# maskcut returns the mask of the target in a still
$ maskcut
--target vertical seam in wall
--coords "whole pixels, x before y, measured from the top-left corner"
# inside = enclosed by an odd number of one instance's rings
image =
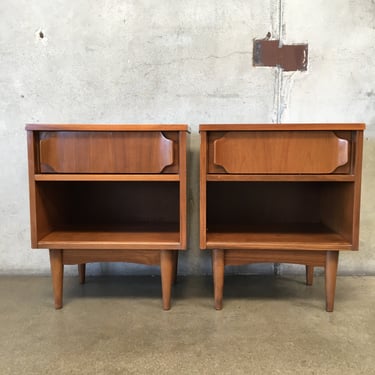
[[[282,33],[283,25],[283,1],[285,0],[278,0],[278,32],[279,44],[279,48],[281,48],[283,44],[283,31]]]
[[[282,96],[283,76],[282,68],[278,66],[275,73],[275,84],[276,106],[276,122],[277,124],[281,123],[281,119],[282,111],[281,107],[282,105],[281,100]],[[278,18],[278,26],[277,31],[278,29],[279,48],[281,48],[283,44],[283,5],[284,0],[278,0],[277,9],[278,15],[277,20]],[[280,276],[281,272],[281,267],[280,263],[274,263],[273,266],[274,276]]]
[[[282,105],[281,100],[282,96],[283,76],[282,67],[277,67],[276,70],[275,88],[276,102],[276,123],[281,123],[282,119]],[[278,0],[277,9],[278,15],[277,20],[278,18],[278,24],[277,31],[278,29],[279,48],[281,48],[283,44],[283,18],[284,0]]]
[[[276,107],[275,112],[276,110],[276,122],[277,124],[281,123],[281,116],[282,112],[281,108],[282,104],[281,102],[282,92],[282,83],[283,79],[282,70],[280,67],[277,67],[275,73],[275,94],[276,98],[275,103]]]

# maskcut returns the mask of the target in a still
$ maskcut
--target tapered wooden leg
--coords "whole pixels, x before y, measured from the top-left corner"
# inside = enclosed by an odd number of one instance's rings
[[[212,250],[212,263],[213,271],[214,293],[214,305],[216,310],[222,310],[223,297],[224,277],[224,250],[214,249],[216,250]]]
[[[162,250],[160,256],[161,275],[162,289],[162,305],[164,310],[169,310],[171,306],[171,290],[173,278],[174,266],[175,262],[174,261],[174,256],[173,251],[167,250]]]
[[[61,309],[63,304],[62,302],[63,288],[63,275],[64,271],[63,258],[63,250],[49,249],[50,258],[51,272],[53,288],[55,309]]]
[[[314,270],[314,266],[310,265],[306,265],[306,285],[307,285],[311,286],[313,283]]]
[[[173,262],[172,279],[172,284],[175,284],[177,280],[177,276],[178,262],[178,251],[176,250],[177,251],[173,251]]]
[[[85,282],[86,265],[87,264],[78,264],[78,268],[79,278],[80,284],[84,284]]]
[[[327,251],[326,255],[325,276],[326,301],[326,312],[332,312],[334,308],[334,303],[336,283],[336,279],[338,263],[338,257],[339,251]]]

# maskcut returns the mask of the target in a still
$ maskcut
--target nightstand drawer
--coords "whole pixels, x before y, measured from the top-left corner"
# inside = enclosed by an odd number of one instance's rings
[[[350,154],[351,148],[350,131],[340,136],[332,131],[233,131],[211,133],[208,148],[208,173],[247,174],[313,174],[350,173]]]
[[[137,173],[141,174],[178,173],[178,132],[144,131],[133,131],[119,132],[101,131],[97,132],[87,131],[47,131],[40,133],[39,144],[39,164],[41,173]]]

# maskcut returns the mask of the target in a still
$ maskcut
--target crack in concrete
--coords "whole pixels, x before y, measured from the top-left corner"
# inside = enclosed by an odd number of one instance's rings
[[[210,55],[203,57],[188,57],[184,58],[176,59],[170,61],[158,63],[142,63],[137,65],[133,67],[131,67],[131,70],[136,70],[145,67],[150,67],[153,69],[151,69],[144,74],[144,78],[145,77],[155,70],[156,67],[164,66],[168,66],[176,64],[183,63],[191,61],[205,61],[211,59],[223,59],[231,57],[237,55],[250,55],[253,53],[250,51],[234,51],[232,52],[222,56],[214,55]]]

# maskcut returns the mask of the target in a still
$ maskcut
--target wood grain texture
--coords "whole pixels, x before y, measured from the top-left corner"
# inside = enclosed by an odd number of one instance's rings
[[[333,249],[352,250],[352,244],[339,233],[335,232],[320,224],[305,224],[300,223],[292,224],[272,224],[274,225],[266,224],[244,227],[237,225],[212,227],[207,233],[207,247],[224,249],[228,248],[253,250],[262,249],[266,250],[270,249],[289,250],[316,250]]]
[[[326,270],[326,311],[333,311],[336,276],[339,250],[354,250],[358,248],[361,173],[364,124],[202,124],[200,128],[201,139],[200,176],[200,249],[213,249],[213,276],[218,282],[214,292],[215,305],[221,309],[224,266],[269,262],[301,264],[306,266],[306,284],[312,285],[314,266],[324,266]]]
[[[179,137],[179,200],[179,220],[180,226],[179,230],[180,234],[180,249],[186,249],[187,245],[187,184],[187,137],[186,132],[180,132]]]
[[[171,289],[173,281],[174,275],[174,255],[172,251],[168,251],[164,250],[165,251],[161,251],[160,258],[161,277],[162,287],[162,302],[163,310],[170,310],[171,306]]]
[[[180,205],[179,182],[138,182],[116,181],[111,182],[103,181],[39,181],[37,185],[37,192],[40,196],[38,208],[41,223],[46,223],[45,231],[38,233],[37,247],[58,248],[99,248],[103,246],[107,248],[146,248],[151,247],[160,249],[165,247],[175,249],[187,248],[181,244],[180,231]]]
[[[70,132],[59,131],[41,133],[40,148],[40,168],[42,173],[138,173],[160,173],[163,169],[172,164],[174,160],[173,149],[173,142],[165,137],[162,132]]]
[[[181,249],[180,238],[180,234],[178,230],[173,231],[165,229],[164,231],[156,230],[152,231],[146,228],[144,230],[140,229],[137,230],[119,231],[110,230],[104,231],[96,229],[88,230],[55,230],[38,241],[38,248],[47,248],[56,249],[60,248],[69,249],[134,249]]]
[[[344,131],[351,130],[349,131],[362,130],[362,132],[365,128],[365,123],[294,123],[272,124],[267,123],[259,124],[261,123],[255,124],[200,124],[199,129],[200,132],[205,131],[209,132],[224,131],[293,131],[297,130],[320,131],[324,130],[333,131]]]
[[[231,181],[244,182],[248,181],[259,182],[263,181],[286,182],[312,182],[317,181],[322,182],[326,181],[328,182],[333,181],[352,182],[356,180],[356,176],[353,174],[286,174],[223,174],[215,174],[211,173],[206,176],[206,181]]]
[[[225,264],[224,257],[224,250],[214,249],[212,252],[212,264],[213,270],[214,292],[214,305],[216,310],[221,310],[223,306],[223,299],[224,277],[224,268]]]
[[[189,132],[187,124],[33,124],[29,123],[31,124],[26,124],[26,130],[33,131],[65,131],[84,132],[88,131],[99,132],[103,131],[120,132],[124,132],[135,131],[139,132],[162,131],[178,131]]]
[[[357,132],[355,135],[354,144],[354,148],[355,152],[353,160],[355,174],[356,178],[354,187],[353,208],[352,214],[353,226],[352,235],[353,249],[358,251],[359,247],[359,241],[360,219],[361,197],[362,168],[363,156],[363,132]]]
[[[338,261],[339,253],[338,251],[328,251],[327,253],[325,269],[325,277],[326,299],[326,312],[332,312],[334,308],[334,302],[336,286],[336,277],[338,265]]]
[[[258,131],[254,132],[228,132],[221,138],[214,141],[213,160],[214,164],[223,167],[227,173],[270,174],[320,174],[331,173],[340,166],[344,165],[349,161],[348,148],[348,141],[337,137],[332,131],[317,131],[313,132],[303,131],[291,131],[287,132],[273,131]]]
[[[135,263],[149,265],[160,265],[160,251],[148,250],[124,250],[102,249],[64,249],[63,254],[64,264],[69,265],[77,264],[82,265],[86,263],[101,262],[118,262]]]
[[[207,133],[203,131],[200,135],[201,139],[200,148],[200,249],[206,249],[207,241],[206,233],[207,231],[207,180],[206,182],[207,174]]]
[[[181,177],[177,174],[51,174],[35,174],[35,181],[179,181]]]
[[[322,222],[333,231],[340,234],[344,239],[352,244],[351,249],[356,249],[356,240],[354,236],[354,223],[353,218],[356,214],[354,211],[354,207],[355,194],[354,196],[355,183],[338,183],[334,185],[334,190],[330,184],[322,186],[322,193],[320,197],[320,207]],[[341,249],[339,246],[337,248]]]
[[[54,301],[55,309],[61,309],[63,305],[63,276],[64,272],[63,257],[63,251],[59,249],[49,251],[50,257],[50,261],[52,281],[54,297]]]
[[[146,125],[30,124],[26,127],[28,135],[31,233],[33,248],[49,248],[55,304],[56,308],[62,308],[63,276],[63,264],[78,264],[80,282],[84,284],[86,262],[127,262],[161,266],[163,299],[163,309],[170,309],[171,284],[176,280],[178,255],[177,250],[185,250],[187,245],[187,208],[186,125]]]
[[[287,251],[270,249],[266,251],[261,250],[245,251],[241,250],[227,249],[225,252],[224,261],[225,265],[239,265],[255,263],[272,263],[276,262],[280,263],[301,264],[319,266],[325,266],[326,251],[311,251],[295,250]]]
[[[37,152],[37,142],[34,137],[36,137],[34,133],[28,130],[27,135],[28,161],[29,192],[30,223],[31,245],[33,248],[37,247],[38,233],[37,203],[36,190],[34,175],[38,172],[36,168],[37,163],[36,162],[38,153]]]

